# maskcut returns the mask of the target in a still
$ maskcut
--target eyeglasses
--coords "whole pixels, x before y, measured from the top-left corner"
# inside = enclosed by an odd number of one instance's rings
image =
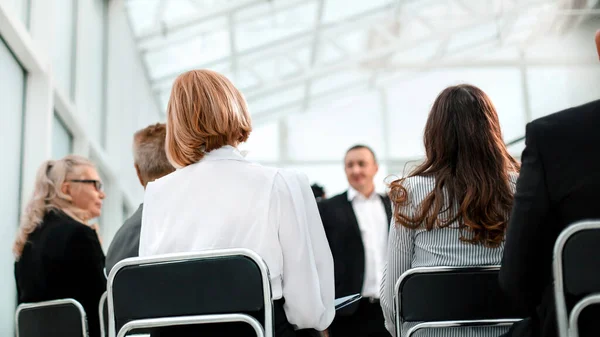
[[[81,180],[75,179],[77,180],[70,180],[68,181],[73,182],[86,183],[93,184],[95,188],[98,192],[103,192],[103,184],[101,181],[97,180],[85,179]]]

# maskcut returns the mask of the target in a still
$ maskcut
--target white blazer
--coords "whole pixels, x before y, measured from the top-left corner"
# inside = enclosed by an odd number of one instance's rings
[[[305,176],[291,171],[266,167],[247,161],[235,147],[225,146],[210,152],[199,162],[180,169],[147,185],[144,202],[139,252],[141,256],[212,249],[245,248],[253,250],[265,260],[270,272],[272,290],[274,299],[285,298],[284,308],[289,322],[300,329],[309,328],[324,330],[329,326],[335,316],[334,299],[334,269],[332,256],[312,191]]]

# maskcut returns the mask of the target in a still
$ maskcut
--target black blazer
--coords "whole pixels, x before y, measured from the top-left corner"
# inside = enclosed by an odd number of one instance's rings
[[[548,337],[557,336],[553,289],[552,264],[553,247],[558,236],[563,229],[577,220],[600,218],[600,131],[600,100],[538,119],[527,125],[526,136],[526,147],[522,156],[522,168],[517,184],[513,209],[508,227],[500,278],[501,287],[525,310],[531,315],[531,319],[515,326],[513,336],[541,336]]]
[[[77,221],[60,211],[51,211],[45,215],[42,222],[35,231],[31,233],[20,258],[15,264],[15,274],[19,303],[44,301],[65,298],[73,298],[81,303],[86,312],[90,337],[98,337],[100,333],[98,310],[99,299],[106,289],[106,279],[103,272],[104,266],[104,255],[95,231],[89,227]]]
[[[124,223],[115,234],[106,254],[106,272],[109,273],[116,263],[126,258],[139,256],[139,246],[142,220],[143,204],[140,205],[136,212],[129,218]]]
[[[332,253],[334,261],[335,293],[336,298],[337,298],[361,292],[364,280],[364,271],[365,258],[363,241],[358,222],[351,203],[348,199],[347,191],[329,199],[326,199],[318,203],[319,210],[326,234]],[[391,218],[391,204],[388,197],[381,196],[385,209],[388,221],[385,225],[388,231]],[[351,305],[337,312],[336,315],[350,315],[354,313],[358,306],[358,302],[354,305]]]

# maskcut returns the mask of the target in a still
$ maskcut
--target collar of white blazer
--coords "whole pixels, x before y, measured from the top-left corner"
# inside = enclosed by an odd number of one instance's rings
[[[226,145],[219,148],[211,151],[205,154],[204,158],[200,161],[226,160],[233,160],[246,161],[245,157],[247,153],[246,151],[240,151],[235,147],[228,145]]]

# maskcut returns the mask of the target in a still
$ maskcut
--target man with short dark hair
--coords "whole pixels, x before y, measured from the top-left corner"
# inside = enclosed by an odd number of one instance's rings
[[[344,159],[345,171],[349,185],[348,191],[319,203],[319,209],[334,260],[335,284],[336,298],[359,293],[363,296],[362,300],[337,312],[331,327],[332,337],[376,337],[390,336],[384,325],[384,319],[379,302],[380,286],[383,275],[388,234],[391,217],[391,207],[389,198],[377,194],[375,190],[374,178],[378,170],[377,160],[372,149],[364,145],[355,145],[347,151]]]
[[[158,123],[149,126],[135,133],[133,146],[134,160],[134,166],[139,180],[144,189],[148,183],[164,176],[174,171],[174,167],[168,161],[165,150],[166,128],[165,124]],[[138,256],[143,204],[141,204],[137,210],[120,228],[115,235],[106,255],[106,262],[105,264],[107,275],[117,262],[126,258]]]

